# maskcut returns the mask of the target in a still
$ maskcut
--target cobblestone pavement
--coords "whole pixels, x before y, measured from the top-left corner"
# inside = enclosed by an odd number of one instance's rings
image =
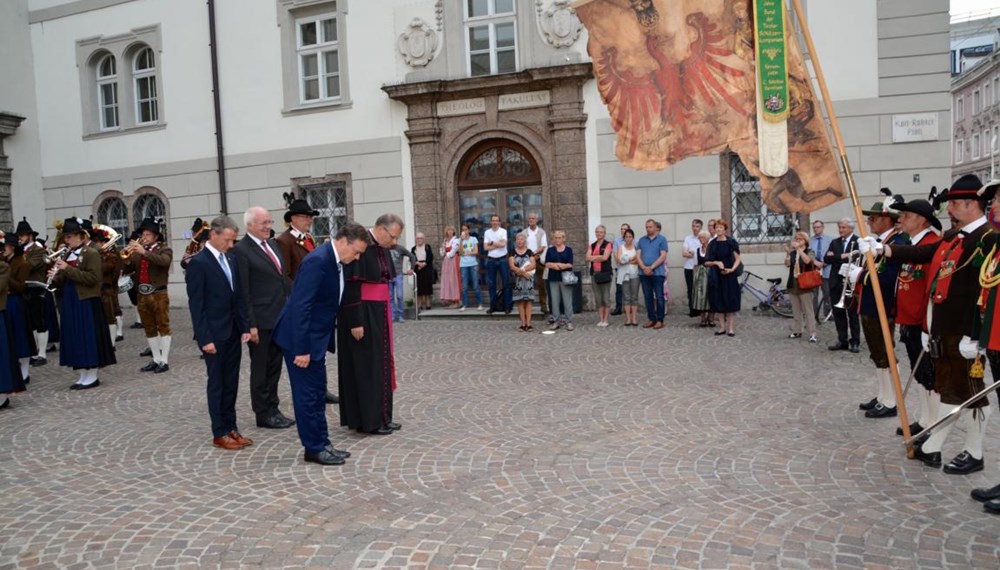
[[[204,392],[204,374],[185,311],[174,311],[175,339],[169,374],[139,374],[141,331],[129,330],[119,352],[123,362],[102,373],[100,389],[70,392],[73,373],[54,364],[32,369],[31,389],[0,415],[0,568],[174,567],[459,568],[998,568],[1000,520],[967,497],[971,488],[1000,482],[1000,428],[992,428],[986,442],[987,470],[967,477],[950,476],[905,459],[895,419],[865,420],[856,405],[872,395],[866,356],[825,350],[833,325],[822,326],[821,346],[784,339],[790,320],[743,314],[736,338],[718,337],[673,314],[662,331],[620,327],[597,329],[593,312],[577,318],[578,330],[547,335],[518,333],[515,321],[409,321],[396,327],[400,379],[395,417],[404,425],[395,435],[362,437],[338,427],[336,407],[329,412],[333,442],[354,454],[342,468],[304,464],[295,430],[258,430],[251,419],[245,356],[238,410],[243,432],[257,443],[237,453],[212,448]],[[945,448],[945,460],[958,453],[964,435],[956,428]],[[282,381],[283,410],[292,414],[287,381]]]

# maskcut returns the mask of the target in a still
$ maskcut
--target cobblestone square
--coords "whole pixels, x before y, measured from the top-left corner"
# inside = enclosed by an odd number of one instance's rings
[[[158,375],[139,373],[142,331],[128,330],[118,349],[119,364],[102,372],[100,388],[81,392],[67,390],[76,377],[52,355],[47,366],[32,369],[31,388],[0,413],[0,568],[278,567],[301,568],[582,568],[998,568],[1000,521],[967,496],[972,488],[1000,483],[998,429],[992,427],[986,441],[986,471],[965,477],[950,476],[906,459],[895,419],[865,420],[856,405],[873,391],[867,355],[825,350],[834,335],[832,323],[821,326],[821,344],[785,339],[791,320],[742,313],[735,338],[715,336],[682,315],[669,315],[663,331],[621,327],[597,328],[593,312],[577,317],[577,330],[549,335],[520,333],[515,320],[426,320],[395,325],[399,386],[395,419],[404,425],[395,435],[363,437],[340,428],[336,406],[328,407],[332,442],[354,454],[342,468],[305,464],[295,430],[256,429],[248,394],[248,357],[244,355],[238,411],[242,432],[256,443],[236,453],[213,448],[205,399],[205,371],[194,344],[186,310],[175,310],[171,371]],[[944,450],[946,460],[961,451],[962,429],[955,429]],[[281,383],[282,411],[292,414],[287,375]]]

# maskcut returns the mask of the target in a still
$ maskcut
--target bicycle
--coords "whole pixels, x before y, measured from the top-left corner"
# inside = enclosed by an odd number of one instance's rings
[[[786,289],[780,288],[781,278],[765,278],[744,269],[740,282],[741,292],[753,298],[758,303],[751,310],[764,312],[770,310],[776,314],[785,318],[789,318],[793,316],[790,296]],[[750,276],[762,281],[770,282],[770,287],[766,292],[753,286],[749,281]]]

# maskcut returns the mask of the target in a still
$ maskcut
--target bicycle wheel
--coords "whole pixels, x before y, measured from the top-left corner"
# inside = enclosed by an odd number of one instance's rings
[[[792,312],[791,299],[786,289],[781,289],[775,291],[772,295],[770,302],[771,309],[777,314],[786,318],[792,318],[793,314]]]

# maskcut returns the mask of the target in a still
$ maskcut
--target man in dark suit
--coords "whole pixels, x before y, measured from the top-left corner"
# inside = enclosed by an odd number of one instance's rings
[[[329,437],[325,409],[325,398],[327,382],[326,352],[336,352],[337,317],[344,288],[344,279],[341,267],[355,261],[367,248],[371,239],[367,229],[357,223],[347,222],[337,233],[329,244],[323,244],[304,259],[293,285],[291,294],[274,327],[272,339],[282,350],[289,373],[298,432],[305,451],[304,461],[328,465],[342,465],[350,454],[332,446]]]
[[[257,427],[279,429],[291,427],[295,422],[283,415],[279,409],[278,385],[282,366],[282,351],[271,342],[272,330],[279,314],[285,304],[290,291],[290,281],[287,270],[287,265],[281,258],[275,242],[269,236],[273,221],[269,212],[260,206],[248,208],[244,216],[246,235],[232,249],[240,270],[239,275],[246,305],[251,337],[248,347],[250,356],[250,387],[252,408],[256,416]]]
[[[316,248],[317,244],[313,236],[309,233],[315,216],[319,215],[319,211],[312,209],[305,199],[292,199],[292,194],[286,194],[286,200],[291,200],[287,210],[284,215],[284,222],[290,226],[286,231],[277,236],[275,240],[282,254],[282,258],[287,264],[288,274],[291,280],[295,281],[298,268],[306,256]],[[327,405],[339,403],[339,397],[328,391],[325,397]]]
[[[205,356],[208,377],[207,386],[207,398],[212,427],[214,446],[229,450],[238,450],[254,442],[242,436],[237,427],[235,406],[237,397],[242,345],[250,339],[249,325],[237,266],[233,257],[227,254],[235,241],[238,229],[234,221],[227,216],[219,216],[212,221],[209,239],[202,251],[193,258],[188,266],[185,277],[195,339]]]
[[[850,219],[844,218],[838,222],[839,237],[832,241],[823,259],[824,264],[830,267],[830,297],[836,301],[840,299],[843,293],[843,288],[848,285],[845,277],[841,275],[841,268],[846,264],[850,264],[850,253],[857,250],[858,238],[853,232],[853,223]],[[860,352],[860,323],[857,311],[849,307],[844,309],[834,308],[833,313],[838,336],[838,340],[827,347],[832,351],[845,350],[855,353]]]

